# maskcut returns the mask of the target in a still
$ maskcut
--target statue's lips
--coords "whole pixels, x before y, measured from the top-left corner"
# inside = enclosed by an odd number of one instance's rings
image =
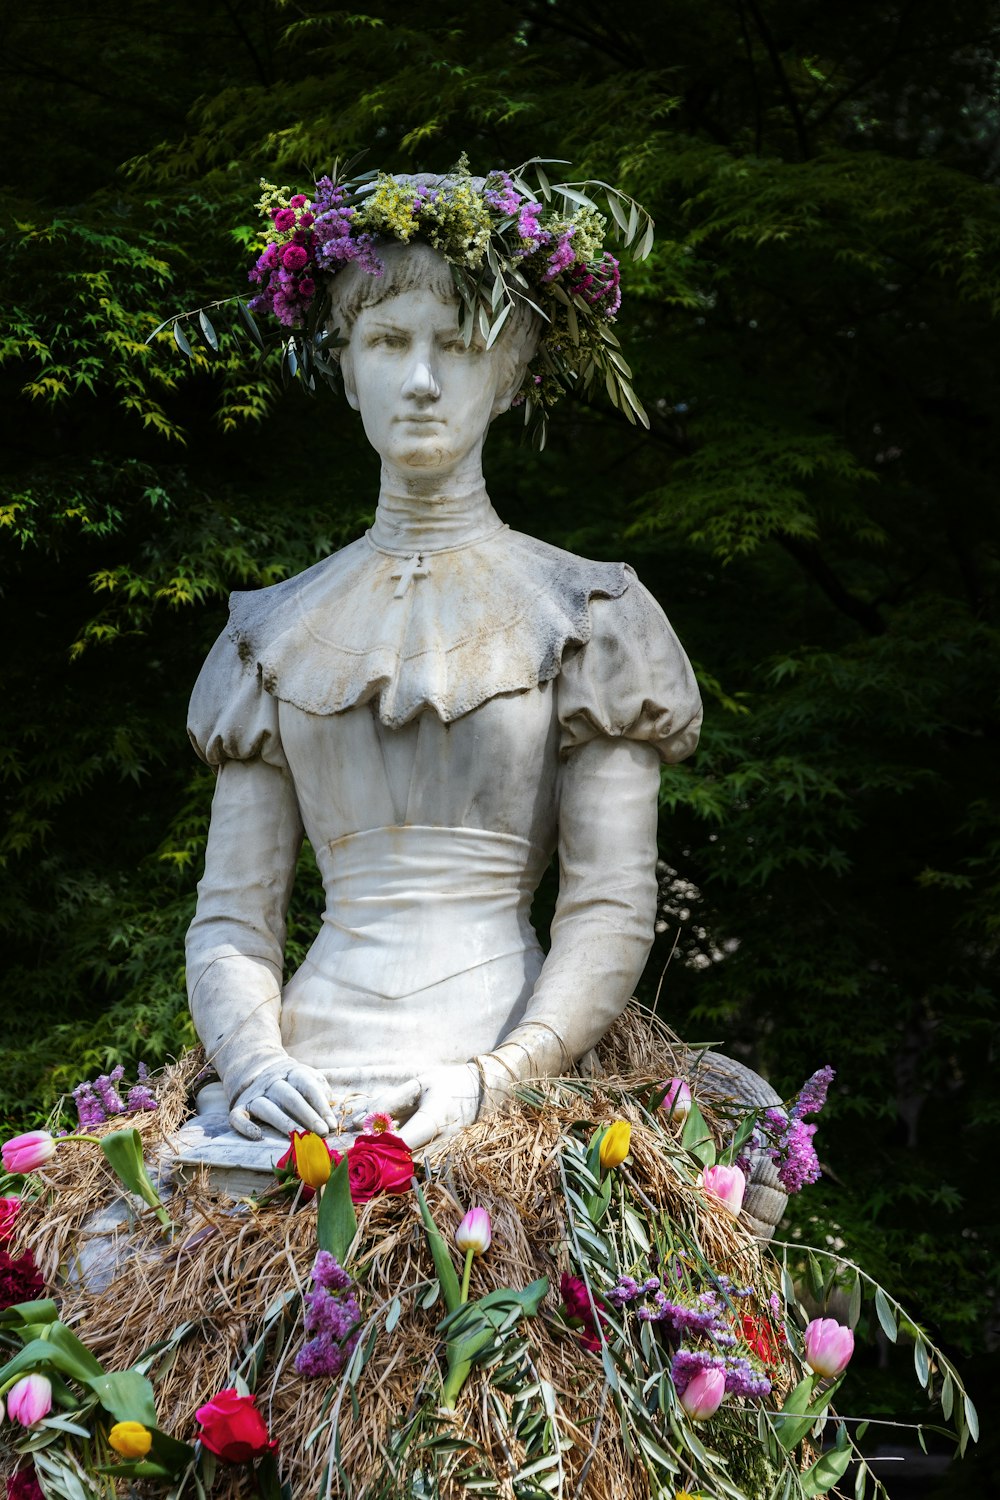
[[[395,419],[396,422],[412,425],[443,425],[443,419],[436,416],[406,414]]]

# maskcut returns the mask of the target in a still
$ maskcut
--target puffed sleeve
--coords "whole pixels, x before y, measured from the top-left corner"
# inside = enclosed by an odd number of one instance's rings
[[[524,1014],[491,1054],[476,1060],[487,1096],[501,1097],[515,1080],[565,1073],[591,1049],[625,1007],[642,972],[653,938],[656,903],[657,812],[660,762],[680,760],[695,748],[701,717],[700,699],[690,664],[658,605],[632,575],[628,591],[619,598],[592,601],[592,639],[564,667],[557,684],[561,747],[558,801],[559,892],[551,930],[551,946]]]
[[[286,1057],[280,1034],[281,991],[287,911],[303,829],[294,785],[280,744],[277,702],[263,689],[255,673],[245,670],[232,641],[224,634],[210,653],[193,692],[188,729],[199,755],[218,770],[203,876],[198,887],[198,904],[186,942],[188,992],[193,1021],[210,1060],[218,1070],[231,1103],[270,1066]]]
[[[557,687],[561,753],[565,753],[599,737],[622,738],[651,744],[664,762],[673,763],[685,759],[696,748],[702,717],[701,700],[690,663],[660,606],[628,567],[629,587],[620,598],[591,600],[592,639],[563,664]]]
[[[231,634],[227,630],[218,638],[204,663],[193,690],[188,712],[188,734],[199,757],[216,770],[228,761],[248,761],[259,757],[268,763],[288,770],[278,734],[278,701],[264,690],[256,667],[243,663]]]

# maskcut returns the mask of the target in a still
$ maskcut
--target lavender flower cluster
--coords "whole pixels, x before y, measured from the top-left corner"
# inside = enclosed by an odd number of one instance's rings
[[[693,1351],[681,1348],[673,1357],[671,1364],[671,1377],[679,1396],[683,1394],[692,1378],[703,1369],[719,1369],[725,1373],[725,1393],[742,1397],[759,1397],[767,1395],[771,1389],[771,1381],[766,1375],[755,1369],[744,1356],[714,1354],[708,1351]]]
[[[158,1108],[157,1100],[148,1084],[149,1073],[145,1063],[139,1062],[137,1069],[137,1082],[129,1088],[124,1100],[117,1086],[124,1079],[124,1067],[120,1063],[108,1074],[81,1083],[71,1092],[76,1106],[80,1128],[87,1129],[106,1122],[110,1117],[143,1111],[150,1111]]]
[[[805,1115],[818,1114],[825,1104],[829,1087],[835,1075],[834,1068],[827,1066],[816,1071],[807,1081],[787,1111],[778,1107],[764,1110],[760,1124],[754,1130],[736,1161],[741,1170],[749,1175],[752,1153],[763,1149],[776,1165],[779,1178],[787,1193],[794,1194],[820,1179],[821,1171],[813,1143],[817,1127],[804,1122]]]
[[[671,1340],[681,1340],[687,1333],[710,1340],[713,1350],[697,1351],[680,1348],[672,1359],[671,1374],[679,1396],[683,1393],[690,1380],[700,1369],[715,1368],[725,1371],[727,1393],[742,1396],[765,1396],[771,1389],[770,1379],[744,1357],[731,1352],[739,1341],[731,1321],[731,1302],[751,1298],[755,1290],[750,1286],[736,1287],[725,1274],[717,1277],[717,1288],[710,1288],[685,1299],[678,1293],[668,1297],[658,1276],[651,1276],[640,1282],[628,1275],[621,1275],[613,1288],[603,1294],[605,1300],[620,1309],[643,1298],[647,1299],[634,1312],[639,1321],[664,1325]],[[677,1280],[683,1280],[683,1269],[678,1262],[676,1268]]]
[[[310,1274],[316,1289],[305,1294],[305,1328],[310,1337],[296,1356],[294,1364],[297,1373],[307,1378],[334,1377],[340,1373],[357,1344],[360,1334],[361,1314],[350,1277],[330,1252],[319,1250]]]

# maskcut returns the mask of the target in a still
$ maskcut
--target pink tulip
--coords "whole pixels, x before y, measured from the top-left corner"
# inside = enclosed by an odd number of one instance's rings
[[[854,1348],[854,1334],[850,1328],[840,1324],[835,1319],[815,1319],[808,1324],[804,1333],[804,1350],[806,1361],[817,1375],[832,1378],[838,1376],[846,1367],[852,1356]]]
[[[746,1188],[746,1179],[741,1169],[734,1166],[717,1165],[704,1168],[701,1177],[701,1184],[706,1194],[719,1202],[736,1218],[740,1213]]]
[[[52,1408],[52,1387],[48,1377],[35,1373],[22,1378],[10,1389],[7,1399],[8,1414],[10,1419],[28,1428],[49,1414]]]
[[[690,1114],[692,1105],[692,1097],[690,1089],[687,1083],[680,1079],[675,1077],[671,1081],[660,1107],[672,1122],[683,1124]]]
[[[491,1244],[491,1222],[488,1212],[480,1207],[474,1207],[468,1211],[458,1227],[455,1237],[458,1248],[464,1253],[471,1250],[475,1256],[484,1254]]]
[[[680,1398],[681,1405],[689,1417],[696,1421],[703,1421],[715,1414],[722,1401],[725,1393],[725,1374],[723,1370],[715,1368],[704,1368],[696,1373],[690,1380]]]
[[[4,1168],[7,1172],[21,1174],[35,1170],[53,1157],[56,1150],[56,1142],[49,1131],[37,1130],[18,1135],[5,1142],[0,1149]]]

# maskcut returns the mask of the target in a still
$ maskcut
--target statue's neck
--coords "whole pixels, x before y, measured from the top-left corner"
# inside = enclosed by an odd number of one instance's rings
[[[482,480],[465,490],[451,486],[446,493],[435,496],[407,494],[388,486],[384,477],[374,522],[368,534],[375,545],[394,552],[409,553],[429,553],[467,545],[484,538],[499,529],[502,524],[490,501]]]

